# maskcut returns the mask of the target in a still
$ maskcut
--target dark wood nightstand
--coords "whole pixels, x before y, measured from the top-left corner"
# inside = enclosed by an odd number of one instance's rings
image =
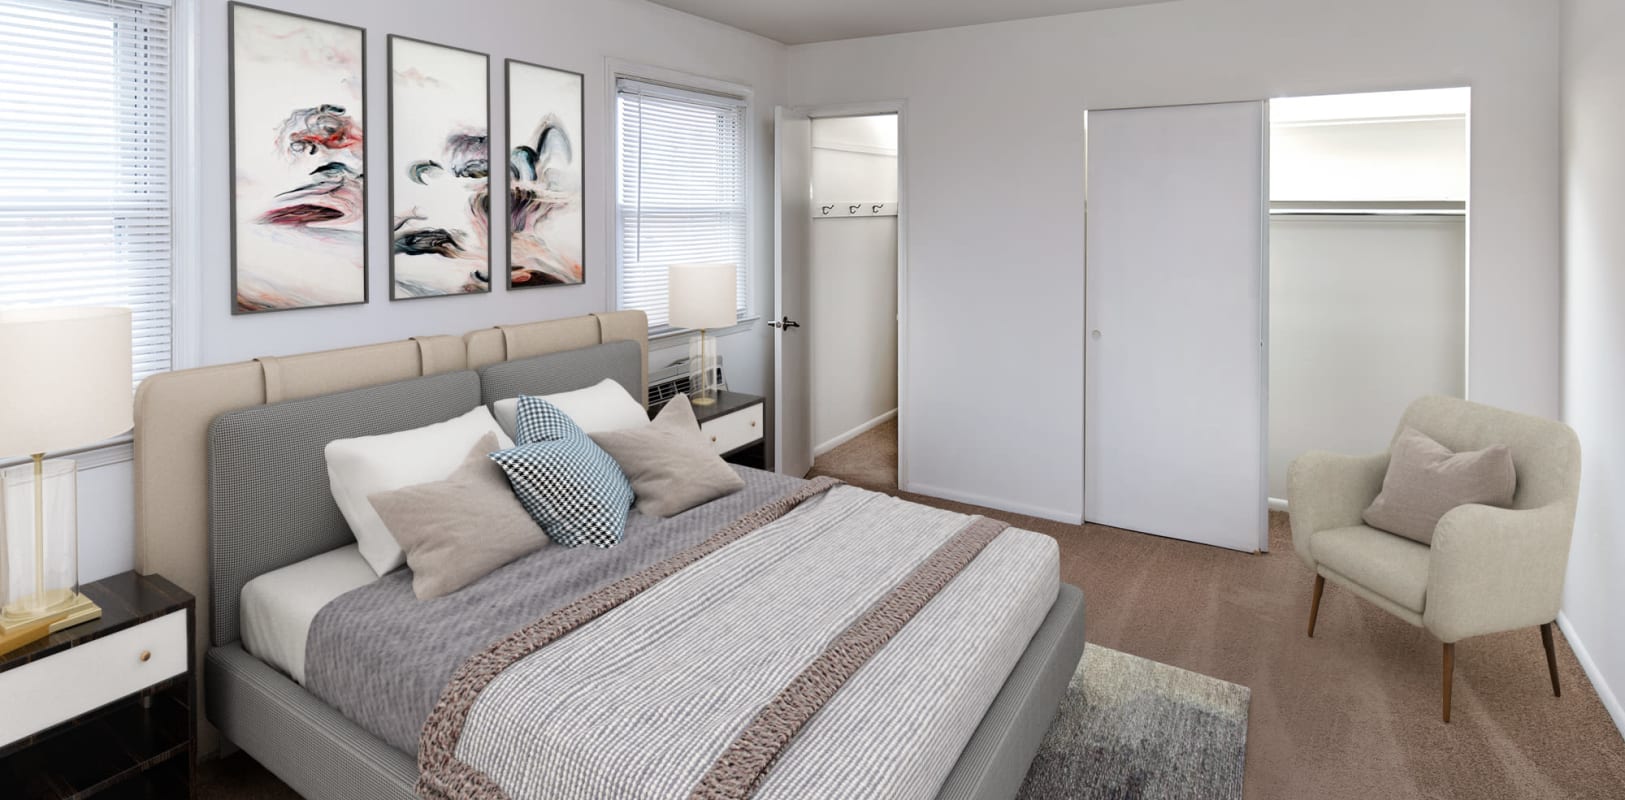
[[[164,578],[127,572],[81,586],[82,592],[102,608],[103,618],[67,629],[0,656],[0,770],[0,795],[11,798],[190,798],[194,795],[196,751],[196,694],[193,666],[194,597]]]
[[[739,392],[717,391],[715,404],[692,406],[702,432],[712,443],[715,451],[728,462],[766,470],[766,445],[763,397]],[[651,409],[651,416],[659,410]]]

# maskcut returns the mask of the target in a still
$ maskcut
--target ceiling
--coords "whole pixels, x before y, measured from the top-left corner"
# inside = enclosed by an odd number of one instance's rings
[[[1164,2],[1168,0],[958,0],[652,0],[659,4],[790,44],[800,44],[1030,18]]]

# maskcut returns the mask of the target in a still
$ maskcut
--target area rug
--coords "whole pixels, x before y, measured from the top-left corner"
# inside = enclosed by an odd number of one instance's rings
[[[1250,689],[1232,683],[1094,645],[1087,645],[1085,654],[1025,780],[1019,798],[1026,800],[1235,800],[1241,799]]]

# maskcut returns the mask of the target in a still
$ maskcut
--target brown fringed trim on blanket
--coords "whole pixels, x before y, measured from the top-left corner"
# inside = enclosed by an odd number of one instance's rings
[[[820,477],[738,519],[703,542],[569,603],[469,658],[448,683],[424,727],[420,740],[418,764],[421,773],[417,788],[420,796],[434,800],[507,800],[507,794],[483,772],[456,759],[456,748],[465,723],[478,695],[510,665],[620,605],[705,556],[787,514],[802,503],[842,483],[835,478]]]
[[[978,516],[834,639],[818,657],[764,707],[713,764],[690,794],[690,800],[742,800],[749,797],[788,743],[814,714],[874,655],[993,540],[1009,526],[1004,523]]]

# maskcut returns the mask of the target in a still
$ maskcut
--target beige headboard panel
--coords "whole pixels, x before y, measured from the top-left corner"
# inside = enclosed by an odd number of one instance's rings
[[[199,660],[208,648],[208,584],[207,434],[212,420],[222,413],[268,403],[309,397],[614,341],[638,340],[644,352],[644,384],[647,380],[647,322],[642,311],[624,311],[474,331],[463,336],[424,336],[408,340],[168,372],[145,379],[136,393],[134,438],[136,547],[137,570],[143,574],[160,573],[196,596]]]
[[[478,369],[501,361],[528,358],[615,341],[638,341],[643,351],[643,381],[646,396],[637,398],[647,404],[646,391],[648,371],[647,316],[641,311],[619,311],[572,318],[498,327],[473,331],[465,335],[468,369]]]

